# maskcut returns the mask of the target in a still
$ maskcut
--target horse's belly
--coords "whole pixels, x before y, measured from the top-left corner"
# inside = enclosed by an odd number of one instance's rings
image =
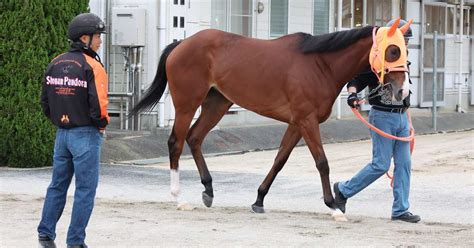
[[[289,105],[285,100],[281,98],[271,97],[275,94],[270,94],[260,93],[250,88],[237,90],[233,89],[220,88],[219,86],[214,87],[221,92],[225,97],[235,104],[246,109],[266,117],[289,123],[291,119],[291,115]]]

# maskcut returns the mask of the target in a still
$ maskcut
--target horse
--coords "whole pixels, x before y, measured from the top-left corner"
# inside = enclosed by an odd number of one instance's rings
[[[170,166],[170,191],[173,201],[180,203],[179,160],[185,140],[189,146],[203,185],[202,199],[205,206],[211,207],[214,196],[211,176],[201,150],[202,142],[211,129],[215,126],[233,104],[262,115],[288,124],[272,167],[268,174],[258,189],[257,199],[252,206],[252,212],[264,213],[264,198],[278,173],[282,169],[295,145],[303,138],[314,159],[322,184],[324,202],[330,209],[337,210],[331,190],[329,175],[330,170],[321,141],[319,124],[327,120],[331,113],[333,104],[340,93],[344,85],[358,73],[369,67],[379,76],[383,85],[391,85],[392,95],[400,101],[406,70],[406,48],[402,37],[408,26],[398,29],[397,21],[392,27],[366,27],[315,36],[303,33],[290,34],[273,40],[260,40],[212,29],[203,30],[183,40],[169,44],[162,53],[154,80],[142,98],[132,109],[129,114],[131,116],[154,107],[162,96],[168,83],[175,110],[175,121],[168,142]],[[190,129],[190,126],[198,107],[202,107],[200,115]]]

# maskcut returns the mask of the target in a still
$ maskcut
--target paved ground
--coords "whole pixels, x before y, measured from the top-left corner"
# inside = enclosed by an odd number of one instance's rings
[[[474,247],[473,229],[474,183],[473,179],[474,151],[474,131],[467,131],[418,136],[414,155],[411,200],[411,210],[423,217],[419,225],[389,221],[392,196],[388,179],[382,178],[355,197],[349,200],[347,213],[348,223],[334,222],[330,216],[330,212],[323,204],[319,177],[307,147],[297,147],[271,189],[265,201],[266,215],[251,214],[248,207],[254,202],[257,189],[270,167],[276,150],[221,156],[209,157],[207,161],[214,179],[215,197],[214,206],[208,209],[203,206],[200,197],[203,188],[192,160],[181,160],[181,179],[183,196],[196,209],[188,212],[178,211],[175,204],[169,202],[169,174],[167,162],[139,166],[132,163],[119,165],[103,165],[97,197],[97,204],[88,229],[88,244],[92,247],[119,247],[184,246],[188,247],[283,246],[411,246],[431,246],[442,247],[451,246]],[[35,229],[39,220],[44,193],[50,178],[50,168],[26,170],[0,168],[0,247],[35,247]],[[331,169],[331,181],[346,180],[369,161],[371,148],[369,140],[343,143],[326,144],[325,148]],[[58,226],[58,244],[64,248],[65,233],[69,222],[71,197]]]

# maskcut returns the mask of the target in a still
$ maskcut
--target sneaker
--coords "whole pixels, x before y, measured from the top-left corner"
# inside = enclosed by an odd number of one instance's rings
[[[411,223],[416,223],[420,221],[421,220],[420,216],[412,214],[411,212],[407,212],[399,216],[393,217],[392,215],[391,220],[396,221],[394,220],[398,220],[403,221]]]
[[[340,209],[344,214],[345,212],[345,207],[347,200],[347,198],[343,196],[341,192],[339,190],[338,186],[339,182],[335,182],[337,183],[334,183],[333,188],[335,195],[335,201],[336,207]]]
[[[55,242],[47,236],[39,236],[38,239],[39,244],[39,248],[56,248]]]

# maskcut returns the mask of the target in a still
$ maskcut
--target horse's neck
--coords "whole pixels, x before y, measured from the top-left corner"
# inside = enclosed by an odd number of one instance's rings
[[[337,95],[341,91],[343,86],[350,80],[363,70],[369,66],[369,55],[372,44],[372,38],[373,37],[369,36],[358,41],[352,45],[346,48],[332,53],[326,54],[325,59],[329,61],[330,72],[332,76],[336,83]]]

